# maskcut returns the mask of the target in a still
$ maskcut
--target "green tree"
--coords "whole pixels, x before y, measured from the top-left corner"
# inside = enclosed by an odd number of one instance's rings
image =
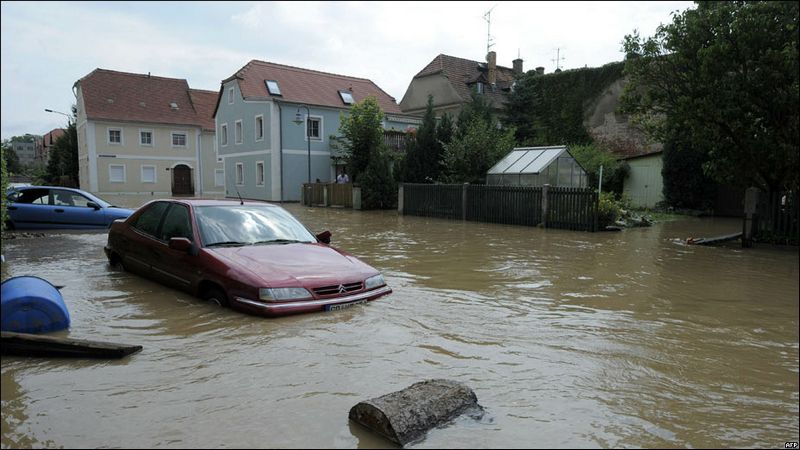
[[[624,180],[629,171],[629,167],[626,162],[618,160],[617,157],[607,150],[596,144],[589,144],[585,145],[577,145],[569,147],[571,154],[587,173],[588,187],[597,187],[599,183],[599,175],[600,167],[603,166],[603,191],[621,194],[623,189]]]
[[[716,190],[717,184],[703,171],[703,167],[709,160],[708,152],[701,148],[697,148],[690,137],[677,133],[671,133],[664,145],[662,174],[664,199],[668,205],[679,208],[700,209],[705,209],[711,206]]]
[[[449,144],[445,145],[444,162],[448,181],[455,183],[481,183],[485,180],[486,172],[504,156],[513,149],[515,142],[513,129],[503,130],[498,128],[495,122],[480,120],[469,120],[464,122],[459,122],[458,130]]]
[[[344,138],[345,150],[351,173],[351,181],[357,182],[368,166],[372,154],[378,151],[383,144],[383,128],[382,123],[384,115],[375,97],[371,96],[355,104],[350,109],[349,114],[341,114],[339,131]]]
[[[395,207],[397,203],[397,186],[395,181],[392,177],[389,163],[390,159],[386,148],[380,148],[371,155],[369,163],[361,178],[362,198],[362,209],[390,209]]]
[[[51,184],[66,186],[79,186],[78,143],[76,125],[74,121],[70,121],[65,133],[57,139],[54,143],[50,153],[45,176],[46,181]]]
[[[5,145],[1,145],[0,148],[0,217],[0,230],[5,230],[7,215],[7,201],[5,193],[6,193],[8,186],[8,174],[6,162],[6,153],[7,149]]]
[[[22,168],[18,156],[12,146],[11,141],[7,140],[2,143],[3,153],[3,162],[9,174],[21,174]]]
[[[674,15],[672,23],[660,26],[653,37],[643,39],[636,32],[625,37],[623,47],[628,56],[625,69],[630,78],[623,101],[627,111],[637,115],[656,139],[666,143],[676,133],[692,136],[692,147],[707,149],[708,159],[703,168],[718,181],[741,181],[773,191],[798,185],[799,116],[798,17],[798,2],[735,1],[731,2],[701,2],[693,9]]]

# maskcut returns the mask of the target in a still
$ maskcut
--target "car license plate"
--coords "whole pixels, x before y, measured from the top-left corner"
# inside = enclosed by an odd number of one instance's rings
[[[366,298],[361,300],[359,300],[347,303],[328,305],[325,306],[325,311],[336,311],[349,308],[356,305],[365,303],[367,302]]]

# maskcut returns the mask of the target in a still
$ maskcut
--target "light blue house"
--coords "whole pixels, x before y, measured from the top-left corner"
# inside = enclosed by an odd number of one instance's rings
[[[217,154],[224,162],[226,196],[273,201],[300,201],[302,184],[311,181],[331,182],[344,167],[337,156],[336,143],[332,147],[331,136],[339,136],[340,113],[347,113],[351,105],[370,96],[375,97],[385,114],[384,125],[388,142],[397,138],[398,133],[417,127],[422,122],[419,118],[403,114],[393,98],[368,79],[333,74],[254,60],[223,81],[214,115],[217,134]]]

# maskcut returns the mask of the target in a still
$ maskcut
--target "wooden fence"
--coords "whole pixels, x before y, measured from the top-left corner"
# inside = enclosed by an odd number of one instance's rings
[[[597,212],[598,196],[592,189],[580,188],[572,188],[513,186],[404,184],[400,186],[398,209],[402,214],[449,219],[532,226],[542,224],[544,227],[588,231],[597,231]]]
[[[760,193],[757,208],[757,223],[755,233],[757,240],[775,243],[798,245],[800,238],[800,210],[796,193],[791,191],[785,192]]]
[[[304,183],[303,188],[302,204],[310,206],[328,206],[349,208],[353,208],[353,183]]]

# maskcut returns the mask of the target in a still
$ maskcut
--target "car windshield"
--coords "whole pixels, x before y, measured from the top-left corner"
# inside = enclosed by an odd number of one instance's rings
[[[275,206],[261,205],[251,205],[227,206],[199,206],[195,208],[196,218],[202,241],[205,246],[229,246],[300,242],[314,243],[316,239],[306,228],[284,209]]]

